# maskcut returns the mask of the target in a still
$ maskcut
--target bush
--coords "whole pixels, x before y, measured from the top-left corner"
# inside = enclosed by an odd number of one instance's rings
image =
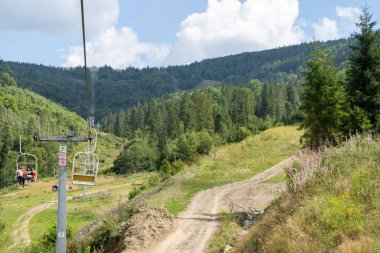
[[[154,175],[150,177],[148,181],[148,185],[151,187],[157,186],[160,182],[160,177],[158,175]]]
[[[199,154],[208,154],[211,150],[213,145],[213,141],[211,137],[206,131],[202,131],[197,134],[198,138],[198,142],[197,151]]]
[[[24,251],[27,253],[38,253],[42,252],[46,253],[55,252],[56,244],[56,239],[57,235],[56,231],[57,229],[56,225],[54,225],[49,228],[47,233],[45,233],[37,243],[33,244],[28,248]],[[67,227],[66,230],[66,236],[67,240],[71,239],[73,234],[72,229],[73,228]]]
[[[160,165],[159,173],[162,180],[163,181],[169,178],[172,174],[172,167],[169,161],[165,160],[164,160],[161,166]]]
[[[176,160],[176,161],[172,163],[172,173],[175,174],[182,170],[184,168],[185,164],[180,160]]]
[[[113,172],[122,174],[127,173],[132,173],[142,171],[153,171],[156,169],[156,165],[158,158],[158,154],[157,149],[155,145],[151,145],[147,139],[139,139],[136,143],[132,144],[129,148],[121,153],[114,162],[114,166],[112,170]]]
[[[133,199],[134,197],[141,193],[142,190],[139,188],[134,187],[131,192],[129,192],[128,196],[129,200]]]
[[[127,220],[131,218],[137,211],[132,205],[128,205],[125,211],[125,219]]]

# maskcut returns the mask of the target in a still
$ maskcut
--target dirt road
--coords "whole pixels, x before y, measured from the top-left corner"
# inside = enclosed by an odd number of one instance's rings
[[[24,244],[29,245],[31,242],[30,236],[28,230],[28,226],[31,219],[37,214],[51,207],[56,204],[56,201],[50,201],[52,202],[45,203],[37,206],[31,209],[26,213],[18,218],[16,222],[16,228],[13,232],[13,238],[18,238],[18,239],[13,245],[8,248],[8,250],[11,250],[17,246],[21,244]]]
[[[176,230],[145,252],[154,253],[178,253],[200,253],[204,252],[208,240],[217,229],[219,213],[222,209],[227,210],[231,201],[239,206],[247,208],[252,207],[259,209],[263,209],[269,205],[279,192],[285,189],[285,183],[264,183],[264,181],[273,177],[281,173],[283,168],[291,163],[291,158],[290,158],[255,176],[248,180],[229,184],[204,191],[199,192],[193,199],[191,203],[185,211],[178,216],[178,224]]]
[[[52,200],[52,201],[38,205],[29,210],[29,211],[18,218],[14,225],[15,228],[13,232],[13,238],[18,238],[15,243],[8,248],[8,252],[16,248],[20,245],[28,246],[31,242],[29,231],[28,227],[30,222],[34,216],[45,210],[54,206],[57,204],[57,200]],[[124,187],[124,185],[115,185],[117,186],[112,186],[99,190],[91,190],[88,194],[88,196],[103,191]],[[67,198],[67,201],[69,201],[76,197],[82,196],[82,192],[75,195]]]

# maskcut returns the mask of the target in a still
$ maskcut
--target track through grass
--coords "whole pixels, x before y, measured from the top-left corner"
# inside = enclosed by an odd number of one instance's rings
[[[257,135],[249,137],[242,142],[228,145],[217,148],[208,156],[200,158],[198,162],[188,167],[173,178],[170,184],[148,200],[151,206],[165,206],[172,214],[177,214],[184,210],[188,205],[192,197],[199,191],[230,183],[247,179],[264,170],[295,154],[300,147],[299,140],[301,133],[295,126],[286,126],[269,129]]]
[[[5,227],[0,236],[0,252],[7,252],[8,247],[15,243],[13,233],[21,223],[16,221],[31,209],[44,203],[55,202],[52,206],[34,216],[31,220],[27,228],[32,242],[38,240],[40,236],[47,232],[49,227],[55,223],[57,219],[56,205],[57,193],[51,191],[51,185],[56,182],[46,179],[17,190],[0,197],[1,208],[0,213],[1,221],[5,222]],[[88,197],[87,201],[81,201],[81,197],[82,188],[76,185],[72,190],[68,192],[67,218],[69,227],[73,228],[74,232],[83,227],[100,216],[110,208],[116,205],[120,199],[127,199],[129,191],[133,189],[133,184],[141,183],[150,177],[149,173],[133,174],[128,177],[106,177],[100,178],[96,187],[92,188],[87,187]],[[26,244],[20,244],[11,251],[16,252],[22,248]]]

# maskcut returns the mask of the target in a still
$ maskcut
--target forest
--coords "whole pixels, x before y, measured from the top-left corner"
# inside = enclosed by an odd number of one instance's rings
[[[38,127],[39,117],[44,121],[48,118],[49,126],[45,122],[43,127],[46,134],[46,128],[50,126],[50,133],[56,133],[61,129],[70,129],[77,132],[82,132],[85,128],[85,121],[80,117],[74,113],[68,112],[61,107],[42,97],[30,91],[24,89],[18,88],[15,80],[7,73],[2,73],[0,77],[0,130],[0,168],[1,172],[0,179],[0,187],[2,188],[14,184],[15,172],[16,168],[15,163],[20,148],[19,137],[22,142],[22,150],[34,154],[38,157],[39,175],[41,178],[54,176],[56,172],[56,158],[58,155],[58,151],[54,143],[39,143],[33,141],[33,136],[37,131]],[[70,147],[69,152],[73,152],[72,147]]]
[[[256,79],[266,83],[284,83],[296,79],[303,79],[300,75],[308,55],[312,50],[310,42],[302,44],[257,52],[250,52],[212,59],[208,59],[182,66],[154,67],[149,67],[141,69],[130,67],[123,70],[115,70],[108,66],[98,68],[91,68],[90,81],[95,85],[94,103],[96,110],[95,119],[98,121],[107,114],[142,103],[154,97],[161,97],[172,93],[208,87],[219,87],[223,85],[241,85],[248,84],[251,80]],[[17,82],[20,87],[27,88],[83,116],[85,115],[84,100],[85,99],[83,77],[83,68],[66,68],[14,62],[6,62],[17,77]],[[345,66],[349,51],[348,46],[349,40],[345,39],[320,43],[321,47],[329,50],[335,55],[334,62],[342,70]],[[8,71],[0,64],[0,72]]]
[[[298,82],[283,84],[264,84],[257,80],[252,80],[247,86],[226,86],[219,88],[209,88],[170,95],[169,97],[158,99],[154,98],[147,102],[119,112],[110,114],[100,121],[100,128],[104,131],[111,132],[119,136],[126,137],[131,141],[116,161],[111,171],[121,173],[151,170],[167,162],[173,163],[177,160],[192,162],[197,154],[208,154],[213,146],[218,146],[228,143],[241,141],[248,136],[279,124],[291,124],[300,123],[305,115],[299,110],[301,89]]]

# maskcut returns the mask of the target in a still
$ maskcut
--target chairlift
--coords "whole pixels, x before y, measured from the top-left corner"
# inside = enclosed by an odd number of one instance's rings
[[[31,169],[31,175],[27,175],[30,176],[27,180],[33,181],[37,181],[38,175],[38,160],[36,156],[32,154],[22,152],[22,147],[21,136],[19,139],[19,154],[16,159],[16,172],[19,168],[27,170]],[[17,179],[17,174],[16,176],[16,181]]]
[[[98,172],[99,161],[99,157],[95,154],[96,148],[97,136],[97,132],[95,128],[93,128],[95,134],[94,138],[88,141],[88,145],[87,149],[83,152],[77,152],[74,156],[73,160],[72,173],[72,183],[77,185],[90,186],[94,186]],[[92,143],[93,141],[93,145],[91,145]]]

